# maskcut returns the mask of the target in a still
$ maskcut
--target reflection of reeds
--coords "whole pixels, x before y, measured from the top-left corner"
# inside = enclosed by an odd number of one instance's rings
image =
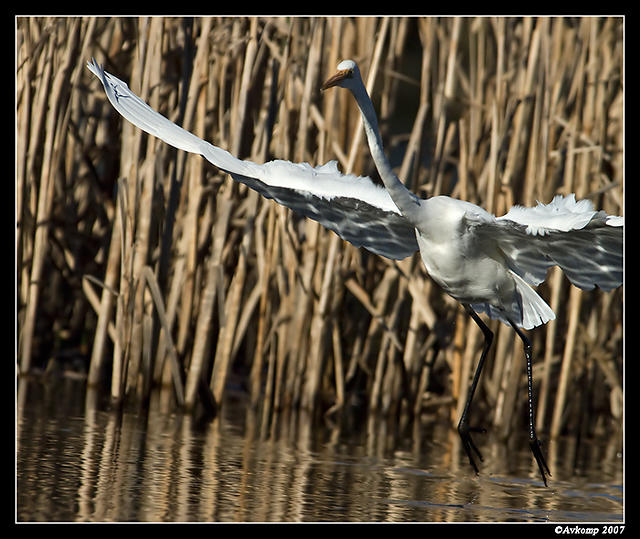
[[[219,403],[231,372],[236,372],[265,413],[296,406],[334,412],[356,401],[387,414],[401,410],[438,412],[451,402],[462,403],[481,342],[476,326],[428,280],[417,255],[396,264],[351,247],[314,222],[303,220],[219,173],[200,157],[178,152],[121,120],[84,64],[93,56],[158,110],[187,129],[242,158],[261,162],[275,158],[319,164],[337,158],[343,171],[375,175],[352,98],[343,91],[318,92],[319,85],[343,57],[358,59],[376,102],[388,154],[396,157],[398,173],[413,190],[423,195],[452,194],[502,215],[512,204],[551,200],[553,194],[574,192],[611,214],[622,215],[622,20],[618,18],[463,19],[289,18],[141,19],[21,18],[17,19],[17,285],[20,371],[71,349],[90,359],[89,383],[96,386],[110,374],[112,397],[147,396],[155,383],[173,384],[189,409],[207,385]],[[590,427],[602,428],[621,417],[622,293],[581,293],[554,270],[540,290],[559,318],[532,333],[539,386],[539,422],[558,434],[572,415],[591,413]],[[476,402],[476,413],[493,410],[493,425],[506,435],[526,402],[522,348],[510,328],[492,322],[498,338]],[[589,411],[567,395],[588,392]]]

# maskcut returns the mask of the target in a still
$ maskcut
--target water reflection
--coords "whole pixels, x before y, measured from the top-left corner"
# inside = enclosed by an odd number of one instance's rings
[[[55,384],[20,381],[17,423],[17,520],[22,521],[591,521],[621,521],[623,509],[621,438],[599,444],[585,442],[583,470],[574,471],[572,439],[548,445],[548,461],[553,474],[549,490],[542,487],[524,440],[515,440],[512,447],[491,443],[490,437],[480,443],[485,458],[479,478],[469,473],[452,430],[440,424],[416,426],[393,425],[370,417],[348,429],[314,424],[302,415],[282,415],[266,429],[240,398],[226,402],[219,417],[206,424],[188,415],[173,413],[160,392],[147,412],[110,412],[90,401],[81,382],[64,380]]]

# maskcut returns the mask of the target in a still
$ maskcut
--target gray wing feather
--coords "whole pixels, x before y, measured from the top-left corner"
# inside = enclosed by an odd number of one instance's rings
[[[232,173],[234,179],[252,188],[266,198],[272,199],[299,214],[316,221],[337,234],[357,247],[363,247],[372,252],[390,259],[404,259],[418,250],[414,227],[400,214],[383,210],[357,199],[345,197],[335,197],[330,200],[295,190],[268,185],[255,178]]]
[[[132,92],[124,82],[106,72],[94,61],[88,63],[88,68],[100,79],[111,104],[123,117],[141,129],[182,150],[201,155],[220,169],[230,174],[235,180],[245,184],[267,198],[273,199],[299,213],[320,223],[357,247],[361,246],[375,253],[391,259],[406,258],[418,250],[414,227],[402,216],[385,190],[373,184],[370,179],[340,174],[334,162],[314,168],[305,163],[297,164],[281,161],[275,161],[262,165],[238,159],[225,150],[214,146],[178,126],[157,112]]]
[[[574,285],[582,289],[589,290],[597,286],[604,290],[611,290],[621,285],[623,278],[623,227],[607,225],[607,215],[603,212],[596,212],[589,222],[581,228],[566,231],[548,230],[542,235],[534,235],[527,231],[527,226],[507,219],[495,220],[491,222],[472,223],[475,233],[486,241],[494,240],[504,254],[510,269],[530,284],[536,285],[545,280],[549,268],[555,265],[559,266]]]

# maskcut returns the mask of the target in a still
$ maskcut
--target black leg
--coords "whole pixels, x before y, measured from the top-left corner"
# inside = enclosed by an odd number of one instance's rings
[[[533,398],[532,358],[532,347],[530,342],[524,334],[514,323],[510,321],[511,325],[523,342],[526,360],[528,383],[529,426],[529,445],[536,461],[545,486],[547,486],[547,482],[545,474],[551,475],[541,450],[541,445],[537,437],[535,429],[535,418]]]
[[[478,469],[473,456],[473,451],[482,462],[481,454],[473,442],[471,437],[470,432],[484,432],[484,429],[470,427],[468,423],[468,413],[488,351],[492,343],[493,337],[493,332],[482,321],[474,310],[468,305],[464,305],[467,312],[480,328],[484,335],[485,340],[483,350],[470,387],[464,409],[458,425],[458,430],[462,443],[463,447],[476,474],[478,474]]]

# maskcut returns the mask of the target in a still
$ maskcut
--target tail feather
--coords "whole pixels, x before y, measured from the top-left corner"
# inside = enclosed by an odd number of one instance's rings
[[[530,329],[546,323],[550,320],[555,319],[555,314],[548,304],[539,296],[537,292],[520,277],[516,274],[512,274],[516,283],[517,292],[520,296],[521,300],[521,316],[519,321],[514,322],[525,329]]]
[[[551,320],[555,320],[555,314],[549,306],[530,285],[525,282],[517,273],[511,272],[513,278],[516,286],[516,290],[511,305],[503,305],[500,307],[487,303],[475,304],[470,305],[476,312],[485,312],[490,318],[499,320],[508,325],[512,322],[517,326],[526,329],[530,329],[544,324]]]

